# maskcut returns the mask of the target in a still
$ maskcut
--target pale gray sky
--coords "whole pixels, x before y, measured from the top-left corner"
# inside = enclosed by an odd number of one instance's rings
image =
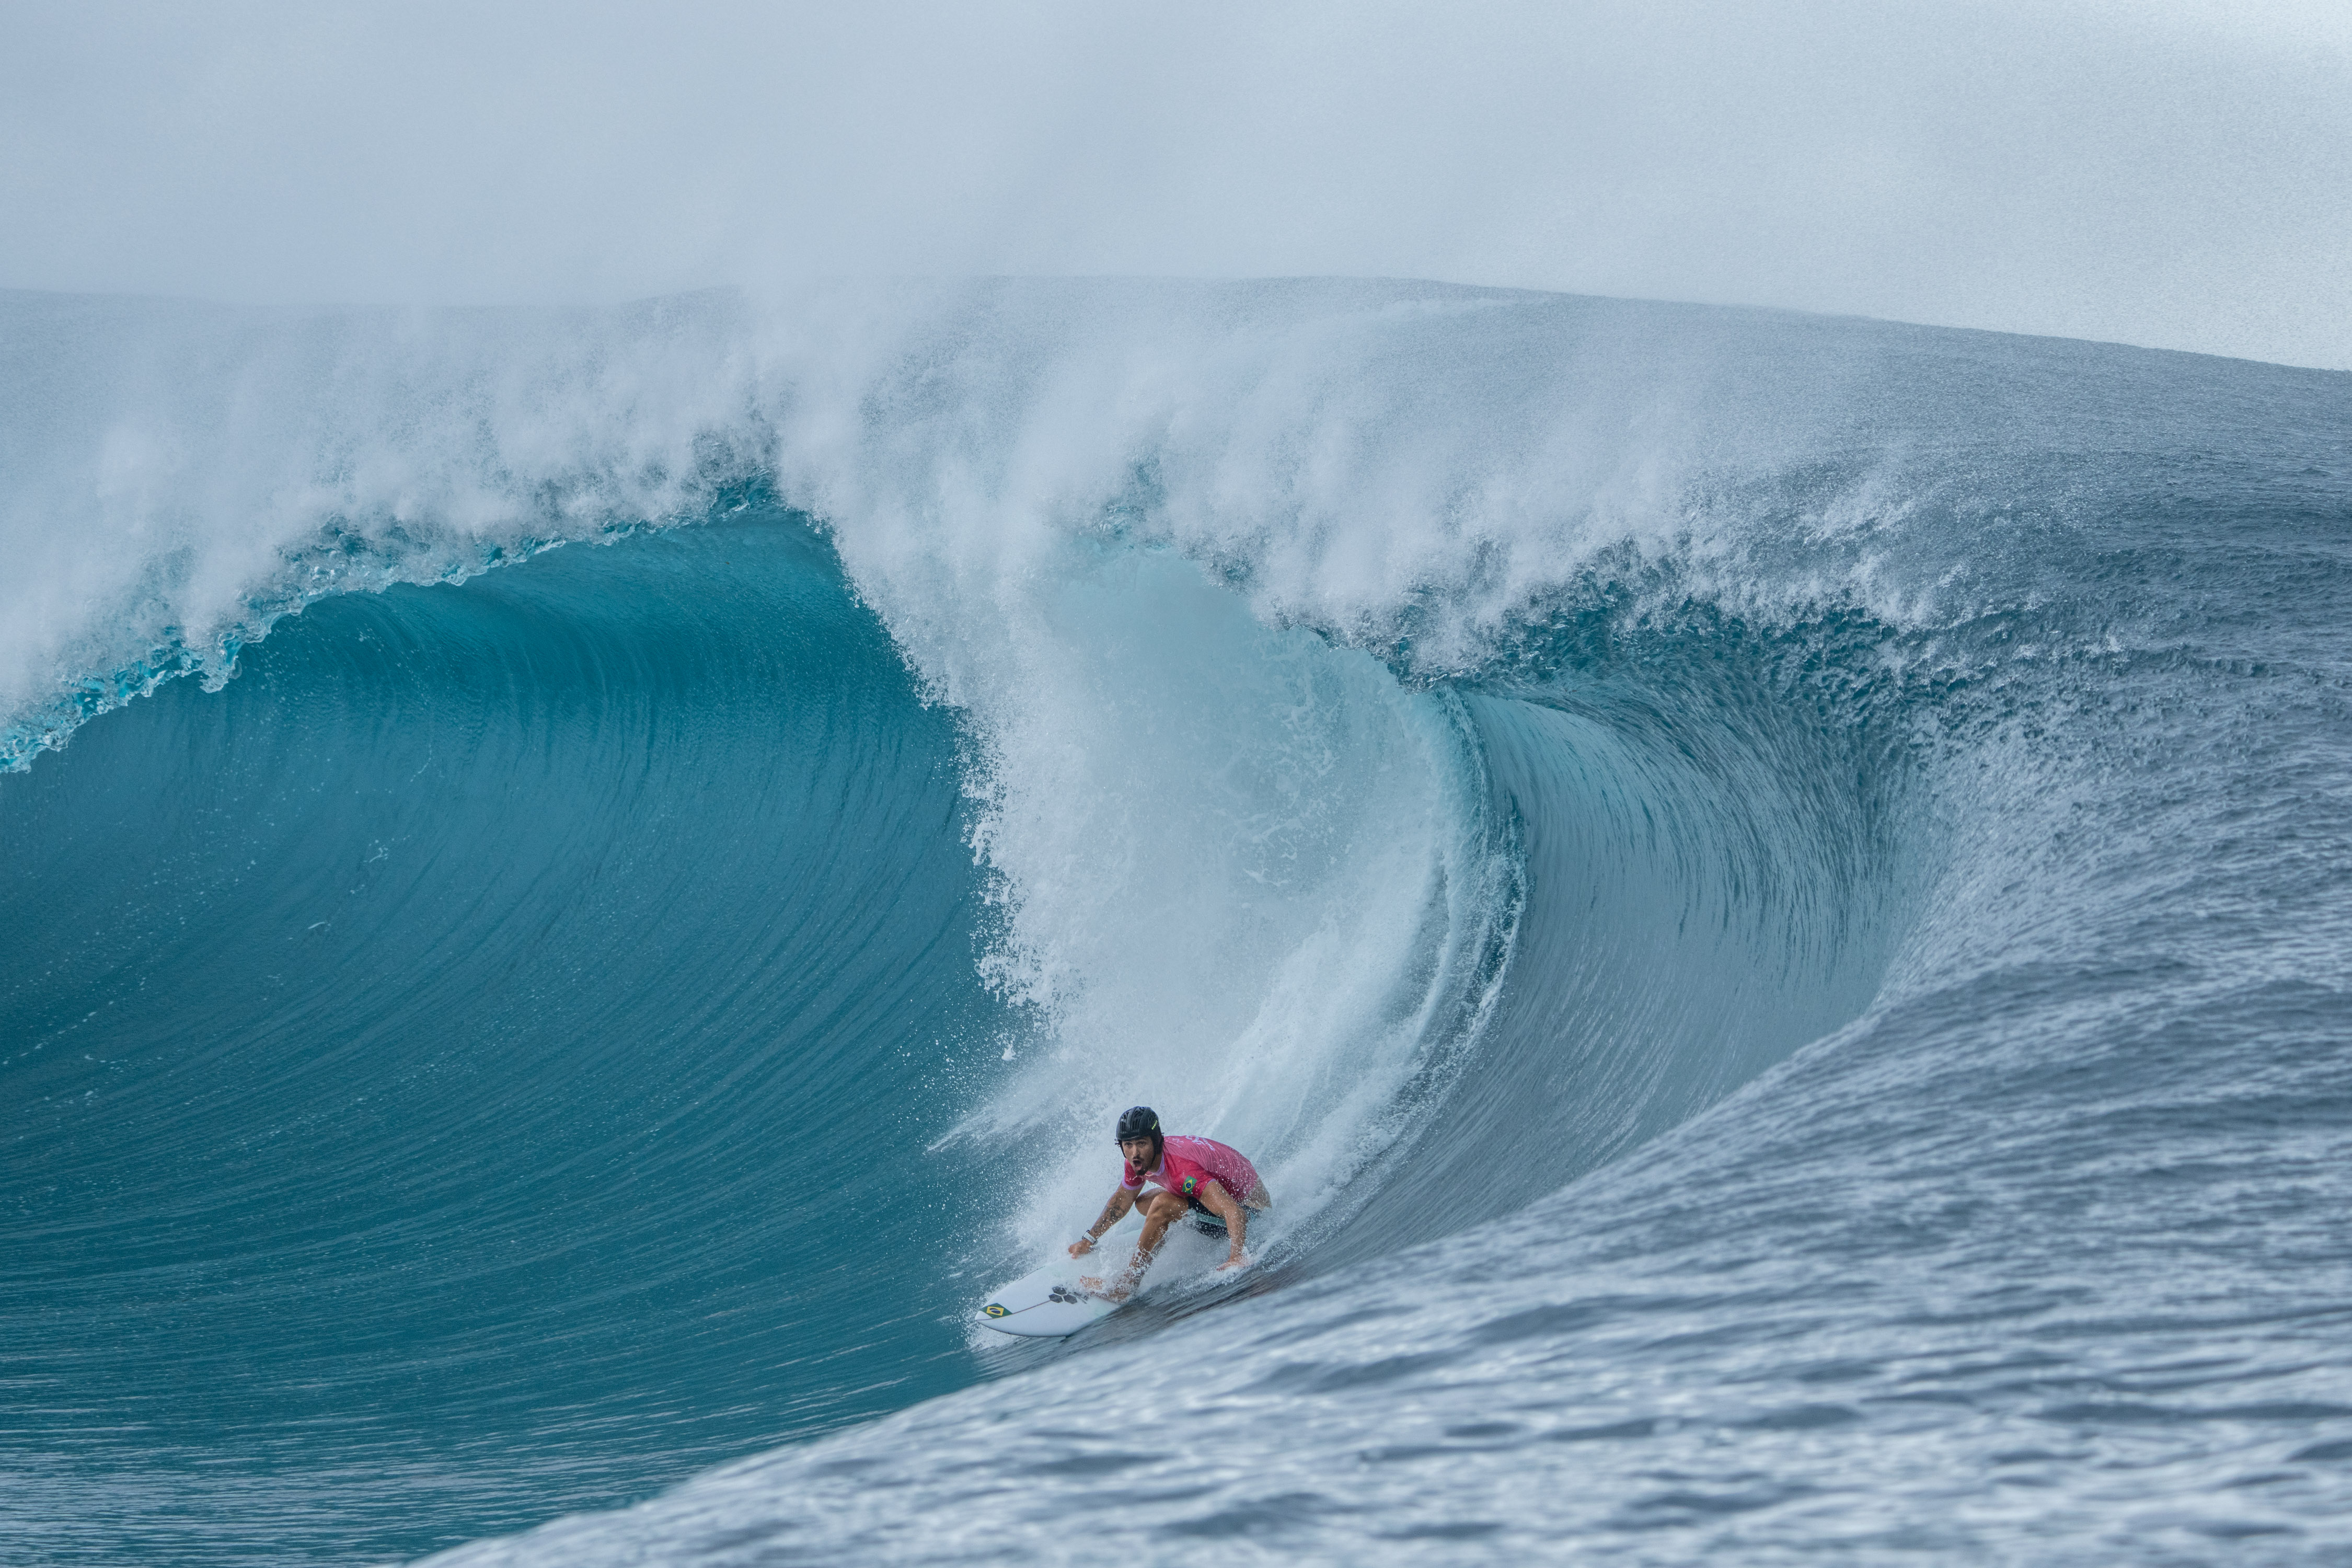
[[[202,7],[16,0],[0,9],[0,286],[166,292],[263,301],[589,300],[818,273],[1342,274],[1402,276],[1868,314],[2352,367],[2352,5],[2072,0],[1927,4],[1392,4],[1379,0],[1044,0],[1024,5],[210,4]]]

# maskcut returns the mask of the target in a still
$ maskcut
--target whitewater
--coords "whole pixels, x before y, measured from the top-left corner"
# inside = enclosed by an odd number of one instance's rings
[[[2063,340],[1423,283],[1311,280],[833,284],[570,310],[263,310],[127,298],[0,292],[0,1562],[499,1565],[1132,1560],[2308,1563],[2352,1547],[2352,375]],[[1277,1199],[1244,1286],[1217,1291],[1180,1247],[1135,1306],[1066,1343],[1012,1344],[971,1324],[978,1302],[1067,1243],[1117,1180],[1111,1119],[1134,1102],[1248,1152]]]

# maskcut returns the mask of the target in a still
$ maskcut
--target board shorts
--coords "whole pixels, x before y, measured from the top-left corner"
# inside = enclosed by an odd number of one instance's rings
[[[1187,1219],[1202,1233],[1213,1237],[1223,1237],[1230,1234],[1226,1219],[1206,1207],[1197,1197],[1190,1194],[1179,1194],[1188,1204]]]
[[[1225,1219],[1205,1206],[1198,1197],[1180,1191],[1175,1194],[1182,1197],[1188,1205],[1187,1219],[1203,1234],[1221,1239],[1229,1236],[1229,1226]],[[1249,1208],[1244,1205],[1245,1211],[1254,1216],[1265,1212],[1264,1208]]]

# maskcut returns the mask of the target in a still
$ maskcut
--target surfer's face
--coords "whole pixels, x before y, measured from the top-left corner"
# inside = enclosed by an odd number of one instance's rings
[[[1152,1141],[1148,1137],[1122,1141],[1119,1145],[1122,1153],[1129,1163],[1140,1169],[1147,1169],[1151,1157]]]

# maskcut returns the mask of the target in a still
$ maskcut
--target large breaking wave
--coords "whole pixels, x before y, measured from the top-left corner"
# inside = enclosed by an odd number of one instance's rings
[[[1299,1437],[1288,1497],[1329,1491],[1380,1420],[1280,1347],[1353,1323],[1339,1287],[1481,1344],[1443,1241],[1633,1224],[1632,1198],[1580,1225],[1541,1201],[1757,1141],[1773,1121],[1693,1119],[1812,1041],[1816,1063],[2032,964],[2103,973],[2147,882],[2129,846],[2185,798],[2163,771],[2224,745],[2215,719],[2159,740],[2241,679],[2269,703],[2340,702],[2326,617],[2221,616],[2166,586],[2229,515],[2249,605],[2344,516],[2344,377],[1979,334],[1419,285],[1008,285],[691,298],[606,313],[274,317],[128,301],[9,297],[3,603],[0,999],[12,1089],[9,1518],[47,1558],[366,1559],[630,1500],[711,1463],[983,1382],[893,1426],[913,1475],[995,1418],[1076,1451],[1005,1449],[996,1481],[1068,1504],[1092,1476],[1078,1404],[1162,1386],[1166,1354],[1237,1355],[1221,1453]],[[1255,1294],[1213,1309],[1171,1288],[1068,1351],[995,1351],[959,1327],[974,1293],[1067,1237],[1108,1186],[1108,1115],[1134,1100],[1252,1152],[1280,1200]],[[814,1554],[959,1555],[974,1537],[909,1535],[814,1471],[768,1467],[549,1539],[552,1558],[738,1556],[787,1528]],[[1826,1076],[1780,1117],[1885,1121],[1956,1049],[1933,1038]],[[1246,1466],[1162,1522],[1295,1547],[1323,1505],[1259,1512]],[[1513,1311],[1550,1310],[1595,1264],[1531,1236],[1480,1263]],[[1736,1214],[1838,1139],[1708,1177]],[[1032,1515],[981,1510],[993,1551],[1062,1551]],[[1458,1537],[1523,1544],[1541,1509]],[[1611,1320],[1561,1307],[1544,1334]],[[2258,933],[2277,980],[2307,974]],[[1398,1529],[1437,1505],[1406,1488]]]

